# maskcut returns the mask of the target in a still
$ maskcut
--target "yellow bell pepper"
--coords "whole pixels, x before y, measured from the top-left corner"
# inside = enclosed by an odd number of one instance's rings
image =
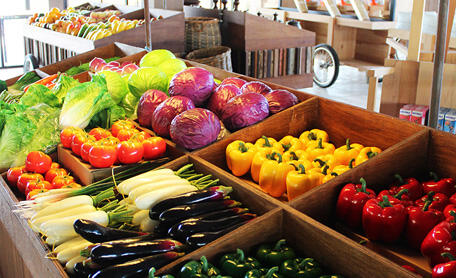
[[[288,202],[317,186],[320,185],[324,177],[325,176],[321,173],[310,171],[306,172],[305,167],[301,164],[294,170],[288,173],[286,179],[286,183]]]
[[[308,154],[303,150],[297,150],[295,151],[288,151],[283,153],[282,157],[283,161],[287,162],[290,161],[304,160],[308,160]]]
[[[330,174],[326,175],[324,179],[323,178],[323,183],[325,183],[334,178],[352,169],[354,166],[355,158],[351,159],[348,166],[344,165],[338,165],[333,168]]]
[[[299,139],[304,145],[305,146],[307,146],[310,142],[314,141],[318,142],[319,139],[322,139],[323,142],[328,142],[329,138],[327,133],[325,131],[318,129],[311,129],[313,130],[303,132],[300,136]]]
[[[323,142],[322,138],[318,138],[320,139],[317,141],[311,141],[307,146],[306,151],[308,154],[309,159],[313,161],[313,160],[319,156],[325,155],[328,154],[333,154],[335,148],[333,144],[325,142]]]
[[[299,169],[299,165],[302,164],[304,167],[306,171],[312,170],[314,168],[311,162],[307,160],[303,159],[304,160],[293,160],[288,162],[289,164],[294,165],[295,170],[296,169]]]
[[[363,147],[362,145],[356,143],[350,144],[350,139],[347,139],[345,145],[338,148],[334,151],[334,155],[336,163],[340,165],[348,165],[351,159],[356,158]]]
[[[299,139],[289,135],[281,139],[279,142],[282,146],[284,150],[284,152],[289,151],[305,150],[305,147],[301,141]]]
[[[356,158],[355,162],[355,166],[357,166],[361,164],[369,159],[374,157],[383,151],[379,148],[375,147],[366,147],[362,149],[361,150]]]
[[[250,169],[252,178],[257,184],[259,181],[260,172],[262,164],[267,160],[267,156],[272,154],[271,153],[275,150],[272,148],[256,148],[256,152],[254,156],[253,157],[251,167]]]
[[[328,166],[329,170],[332,170],[336,165],[334,155],[330,154],[326,154],[326,155],[319,156],[315,158],[312,162],[313,167],[316,168],[322,168],[326,165]]]
[[[262,137],[258,139],[255,143],[255,146],[257,149],[258,150],[262,148],[272,148],[279,152],[282,154],[284,150],[281,144],[277,142],[274,138],[263,136]]]
[[[259,181],[259,185],[263,191],[274,197],[280,197],[285,193],[286,189],[286,179],[289,172],[294,170],[294,167],[289,163],[282,161],[282,155],[274,151],[263,164],[260,171]]]
[[[239,140],[236,140],[228,145],[226,149],[226,159],[228,167],[232,172],[236,176],[242,176],[249,172],[252,163],[253,157],[256,152],[256,150],[253,144],[244,142]]]

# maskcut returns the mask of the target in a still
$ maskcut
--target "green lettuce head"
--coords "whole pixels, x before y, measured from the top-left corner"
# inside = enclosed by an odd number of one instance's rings
[[[154,89],[162,91],[167,93],[167,89],[168,79],[166,74],[157,68],[148,67],[144,67],[137,70],[132,73],[129,78],[128,82],[128,86],[131,93],[138,98],[145,92],[150,89]]]
[[[94,76],[92,80],[96,82],[100,82],[106,85],[109,93],[116,104],[120,103],[125,96],[128,92],[128,85],[119,73],[111,71],[103,71],[98,73]]]
[[[58,107],[60,106],[60,102],[58,98],[50,89],[43,85],[39,84],[34,84],[29,87],[27,91],[21,98],[19,103],[28,106],[33,106],[38,104],[43,103],[47,104],[53,107]]]

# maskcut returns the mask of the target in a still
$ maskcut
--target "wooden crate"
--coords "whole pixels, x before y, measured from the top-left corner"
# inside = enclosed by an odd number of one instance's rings
[[[326,130],[332,143],[337,147],[342,146],[349,137],[353,143],[359,143],[365,146],[376,146],[384,150],[390,148],[423,129],[424,127],[395,119],[391,117],[371,112],[344,104],[316,97],[307,100],[295,106],[269,118],[251,128],[241,130],[232,134],[227,138],[194,153],[228,172],[225,150],[228,144],[236,140],[243,140],[249,142],[254,142],[263,135],[279,140],[287,135],[299,136],[304,131],[316,128]],[[243,181],[260,190],[259,186],[251,180],[249,173],[242,177]],[[286,201],[283,197],[279,200]],[[259,194],[267,194],[260,192]]]
[[[20,199],[20,195],[15,195],[16,190],[10,188],[6,182],[5,173],[0,179],[0,205],[2,209],[0,215],[0,237],[2,240],[2,245],[12,251],[4,252],[0,255],[0,272],[2,277],[68,277],[63,268],[57,261],[47,258],[49,250],[44,244],[40,237],[29,228],[26,220],[12,212]],[[241,202],[253,212],[259,215],[262,215],[276,208],[276,205],[261,197],[256,195],[250,188],[243,185],[237,180],[203,160],[199,158],[186,155],[160,167],[176,170],[189,163],[193,164],[196,171],[205,175],[210,174],[215,178],[220,179],[220,183],[226,186],[230,186],[234,189],[231,194],[232,198]],[[250,223],[257,223],[262,217],[258,217],[259,220],[254,220]]]
[[[414,177],[426,180],[425,175],[430,171],[434,171],[441,177],[456,177],[456,142],[454,136],[440,131],[425,129],[390,149],[368,163],[354,169],[346,174],[338,177],[324,185],[316,188],[292,202],[291,206],[299,210],[356,241],[366,238],[363,233],[350,230],[335,219],[335,207],[338,195],[342,187],[349,182],[357,182],[362,176],[366,179],[368,186],[377,192],[388,187],[394,180],[393,175],[398,173],[405,177]],[[424,277],[431,277],[432,270],[427,261],[419,252],[401,244],[384,244],[368,241],[366,246],[400,265],[406,264],[414,266]]]
[[[94,41],[30,25],[24,26],[25,49],[26,54],[32,54],[37,57],[41,65],[48,65],[62,60],[115,42],[126,43],[130,45],[145,48],[145,25],[118,33],[105,38]],[[155,49],[166,48],[174,52],[179,53],[184,51],[184,16],[182,12],[157,9],[151,9],[150,14],[155,17],[161,16],[164,18],[156,21],[151,21],[152,47]],[[144,10],[141,9],[125,13],[120,17],[130,19],[144,19]]]
[[[310,257],[315,258],[328,272],[341,274],[345,277],[361,278],[370,277],[388,278],[411,277],[417,277],[406,270],[371,252],[366,248],[353,242],[343,240],[343,237],[310,218],[291,209],[282,209],[278,208],[241,227],[235,231],[220,238],[210,244],[191,253],[162,268],[158,271],[159,275],[167,273],[176,274],[184,263],[189,260],[199,260],[202,255],[206,256],[209,261],[217,265],[219,257],[226,253],[235,251],[236,248],[240,248],[247,252],[251,251],[256,245],[266,242],[271,242],[283,238],[298,252],[298,256]]]

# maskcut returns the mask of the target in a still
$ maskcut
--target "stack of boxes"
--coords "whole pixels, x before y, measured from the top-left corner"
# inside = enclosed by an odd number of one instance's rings
[[[416,105],[408,104],[403,106],[400,110],[399,118],[423,125],[427,124],[428,106]],[[437,129],[451,133],[456,135],[456,109],[444,108],[440,108],[439,114],[438,125]]]
[[[440,108],[439,115],[438,129],[441,130],[454,134],[456,134],[456,110],[454,109],[444,108]]]

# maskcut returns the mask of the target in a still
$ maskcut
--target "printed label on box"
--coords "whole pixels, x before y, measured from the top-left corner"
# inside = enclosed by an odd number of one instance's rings
[[[456,126],[456,111],[452,109],[445,115],[445,120],[444,131],[449,132],[453,134],[455,134]]]

